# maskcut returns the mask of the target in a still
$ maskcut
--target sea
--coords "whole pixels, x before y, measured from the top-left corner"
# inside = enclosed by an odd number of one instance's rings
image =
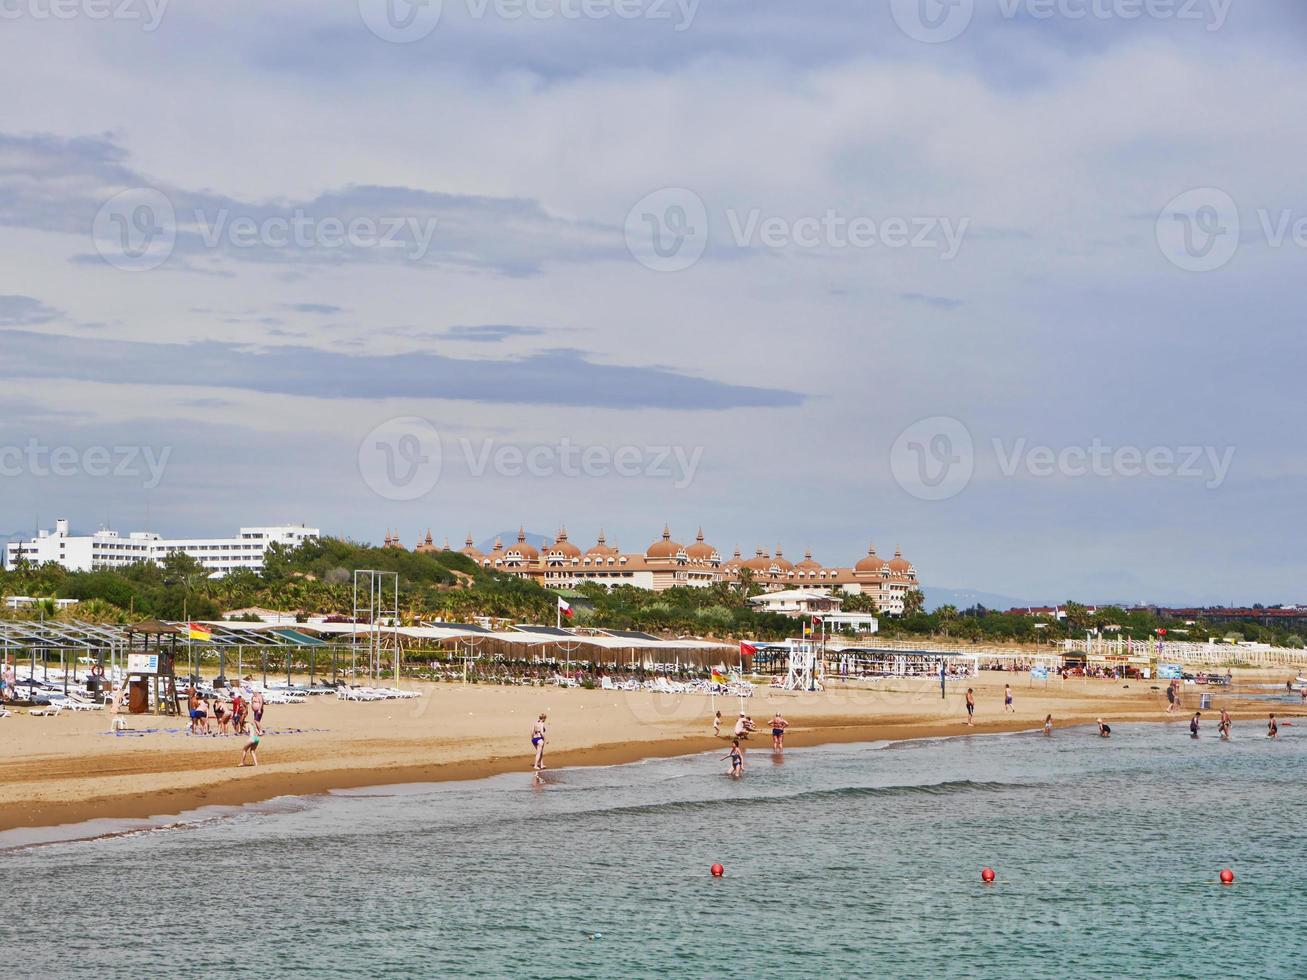
[[[764,742],[748,749],[743,779],[731,780],[720,753],[546,772],[538,783],[529,771],[475,781],[381,787],[200,812],[150,825],[97,823],[94,839],[22,844],[11,834],[0,837],[0,943],[6,975],[114,977],[308,976],[671,977],[1307,977],[1307,728],[1287,727],[1273,743],[1260,723],[1237,722],[1231,742],[1221,742],[1212,727],[1194,741],[1183,724],[1119,725],[1107,740],[1088,729],[795,748],[775,755]],[[1237,875],[1232,886],[1219,883],[1224,867]]]

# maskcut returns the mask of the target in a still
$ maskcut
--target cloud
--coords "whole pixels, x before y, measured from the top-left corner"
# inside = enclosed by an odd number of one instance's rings
[[[329,315],[336,315],[347,312],[343,307],[329,304],[307,302],[292,304],[283,304],[282,308],[287,310],[306,314]]]
[[[904,301],[923,304],[938,309],[953,311],[965,305],[965,301],[941,296],[936,296],[913,292],[899,293],[899,298]]]
[[[235,344],[212,341],[184,344],[84,339],[71,351],[65,338],[13,330],[5,334],[7,367],[21,376],[97,381],[125,378],[134,383],[190,384],[305,397],[374,399],[423,398],[540,405],[709,410],[749,407],[796,407],[804,402],[803,396],[792,391],[730,384],[691,376],[668,368],[607,365],[593,362],[582,352],[562,349],[542,352],[521,359],[467,360],[420,352],[391,355],[344,354],[306,347],[279,347],[257,350]]]
[[[506,325],[457,325],[444,329],[429,329],[409,327],[396,327],[379,330],[379,334],[418,340],[445,340],[480,343],[498,343],[517,337],[539,336],[546,333],[545,328],[530,326]]]
[[[61,319],[63,314],[49,307],[32,297],[20,295],[0,295],[0,328],[20,327],[41,325]]]

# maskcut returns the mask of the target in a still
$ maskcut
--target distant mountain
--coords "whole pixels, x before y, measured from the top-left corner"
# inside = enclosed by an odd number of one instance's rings
[[[495,538],[499,538],[505,548],[516,542],[519,531],[515,529],[510,531],[503,531],[489,537],[476,544],[476,548],[483,553],[488,553],[493,550]],[[552,542],[554,537],[534,532],[527,532],[525,536],[527,542],[538,549],[542,548],[546,541]]]
[[[1034,600],[966,589],[952,589],[923,585],[921,590],[925,596],[925,607],[927,611],[932,611],[944,605],[952,605],[961,610],[973,607],[978,604],[988,609],[1002,611],[1018,607],[1052,605],[1059,601]]]

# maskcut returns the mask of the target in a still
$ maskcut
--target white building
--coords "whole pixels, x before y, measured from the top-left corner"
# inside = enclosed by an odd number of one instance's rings
[[[41,530],[36,538],[7,544],[6,563],[11,569],[19,559],[36,564],[56,562],[73,571],[121,567],[144,561],[158,562],[171,553],[182,552],[194,558],[216,577],[241,567],[257,571],[263,567],[265,551],[273,543],[294,547],[320,535],[320,530],[302,525],[286,525],[241,528],[237,537],[168,539],[152,532],[133,531],[125,537],[112,530],[101,530],[92,535],[70,535],[68,520],[59,519],[54,532]]]
[[[878,633],[878,618],[871,613],[846,613],[841,611],[843,599],[839,596],[828,592],[802,589],[791,589],[760,594],[749,599],[750,604],[759,612],[772,612],[796,618],[820,617],[828,630],[849,629],[861,633]]]

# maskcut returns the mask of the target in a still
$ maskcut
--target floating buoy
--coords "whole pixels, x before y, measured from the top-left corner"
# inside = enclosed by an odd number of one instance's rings
[[[982,881],[986,883],[993,883],[996,879],[996,873],[991,867],[985,867],[981,873]]]
[[[1235,877],[1233,871],[1227,868],[1222,870],[1220,873],[1220,881],[1226,885],[1230,885],[1234,883]]]
[[[724,867],[720,864],[713,864],[710,870],[713,877],[722,877],[724,874]]]

